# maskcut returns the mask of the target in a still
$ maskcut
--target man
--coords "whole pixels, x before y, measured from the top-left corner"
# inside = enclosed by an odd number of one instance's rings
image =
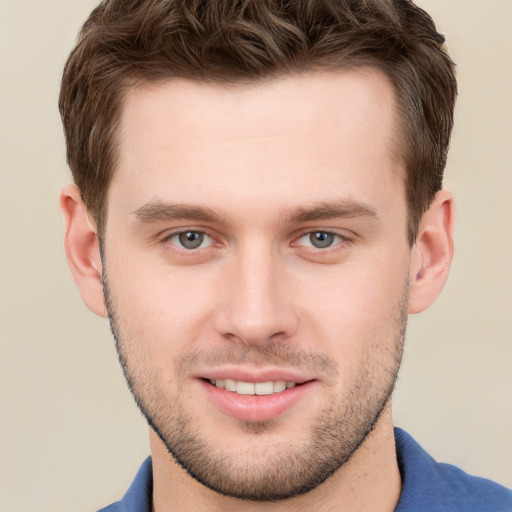
[[[65,243],[69,264],[86,305],[96,314],[109,317],[122,367],[133,394],[150,427],[151,453],[123,500],[105,510],[304,510],[311,511],[512,510],[512,493],[489,481],[469,476],[452,466],[436,464],[406,433],[392,427],[391,396],[400,364],[408,314],[423,311],[435,301],[446,280],[452,254],[453,200],[441,185],[451,129],[456,91],[453,65],[429,16],[406,0],[314,1],[254,0],[234,1],[111,0],[102,3],[90,16],[64,71],[60,103],[74,183],[60,194],[66,225]]]

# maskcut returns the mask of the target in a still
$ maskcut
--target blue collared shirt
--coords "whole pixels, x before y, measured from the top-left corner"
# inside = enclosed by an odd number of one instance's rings
[[[453,465],[438,463],[420,447],[412,437],[403,430],[395,428],[395,437],[398,463],[402,478],[402,489],[400,499],[395,512],[512,512],[512,490],[506,488],[489,480],[469,475]],[[122,499],[98,512],[151,512],[151,501],[153,484],[151,459],[149,456],[143,463],[130,487]]]

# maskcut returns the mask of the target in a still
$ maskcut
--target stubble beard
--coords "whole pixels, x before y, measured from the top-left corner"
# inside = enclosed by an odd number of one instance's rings
[[[383,350],[390,352],[384,357],[374,356],[370,364],[365,364],[351,388],[317,416],[306,441],[288,451],[262,448],[241,450],[237,455],[223,453],[208,441],[199,424],[188,414],[178,391],[174,401],[159,386],[158,376],[148,360],[144,361],[133,350],[141,340],[135,340],[124,332],[104,274],[104,293],[109,315],[111,330],[114,337],[119,358],[126,380],[138,406],[150,426],[162,441],[176,462],[191,476],[205,486],[220,494],[244,500],[257,501],[277,501],[301,495],[319,486],[351,459],[377,425],[380,417],[390,400],[396,381],[402,357],[407,321],[407,309],[409,286],[406,281],[403,296],[395,308],[395,315],[393,319],[393,344],[376,340],[368,346],[368,353],[382,354]],[[240,427],[246,434],[263,435],[272,429],[273,422],[243,422]],[[290,350],[291,358],[299,359],[292,348],[266,346],[265,354],[270,364],[283,359],[283,351]],[[384,371],[380,366],[383,360],[390,361]],[[281,354],[273,358],[272,353]]]

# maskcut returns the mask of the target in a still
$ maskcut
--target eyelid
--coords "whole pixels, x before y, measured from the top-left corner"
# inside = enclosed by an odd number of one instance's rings
[[[332,235],[339,238],[340,241],[332,244],[332,245],[325,248],[317,248],[313,246],[309,246],[311,250],[326,251],[332,249],[342,244],[352,242],[356,235],[354,234],[349,236],[346,231],[340,232],[340,230],[327,228],[313,229],[308,228],[307,230],[302,230],[294,239],[291,245],[297,246],[308,247],[308,246],[299,243],[300,240],[305,237],[315,233],[322,233]]]
[[[213,234],[210,229],[203,227],[184,227],[176,228],[170,231],[166,231],[158,236],[159,242],[165,245],[170,244],[177,250],[186,253],[192,253],[209,248],[215,245],[222,245],[218,235]],[[308,228],[302,229],[294,235],[290,246],[302,247],[312,251],[325,252],[332,250],[341,245],[353,242],[357,235],[349,231],[336,229],[324,228]],[[193,232],[203,234],[211,240],[207,246],[202,246],[195,249],[188,249],[182,246],[178,243],[171,243],[171,240],[186,232]],[[319,248],[299,243],[302,238],[314,233],[324,233],[338,237],[339,241],[335,242],[331,245],[324,248]]]
[[[310,232],[303,235],[298,239],[298,244],[309,249],[320,251],[326,251],[334,248],[344,241],[343,237],[335,233],[315,231],[314,232]],[[312,235],[317,233],[321,233],[332,237],[332,243],[323,247],[316,247],[311,239]],[[304,238],[304,243],[299,243],[303,240]]]
[[[196,252],[202,249],[206,249],[210,247],[216,243],[216,238],[210,233],[206,229],[202,228],[187,227],[173,230],[164,234],[160,239],[161,243],[166,244],[172,245],[176,250],[181,251],[185,253],[191,253]],[[203,234],[206,238],[210,239],[210,243],[208,245],[195,248],[191,249],[188,249],[180,245],[179,242],[173,243],[173,239],[177,239],[181,234],[189,232]]]

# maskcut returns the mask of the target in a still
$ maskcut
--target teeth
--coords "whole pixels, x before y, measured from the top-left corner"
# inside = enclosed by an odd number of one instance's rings
[[[268,395],[281,392],[296,386],[296,383],[291,381],[272,381],[257,383],[253,383],[241,381],[236,381],[232,379],[218,379],[210,383],[221,389],[225,389],[229,391],[244,395]]]
[[[256,383],[254,386],[255,394],[258,395],[269,395],[273,393],[274,393],[274,384],[271,382],[266,382],[262,383]]]
[[[273,390],[275,393],[284,391],[286,388],[286,382],[284,381],[277,381],[274,383]]]
[[[250,395],[254,395],[255,393],[255,384],[253,383],[249,383],[241,381],[237,381],[236,388],[236,392],[237,394]]]
[[[225,389],[229,391],[236,392],[237,390],[237,386],[236,381],[235,381],[231,379],[225,379]]]

